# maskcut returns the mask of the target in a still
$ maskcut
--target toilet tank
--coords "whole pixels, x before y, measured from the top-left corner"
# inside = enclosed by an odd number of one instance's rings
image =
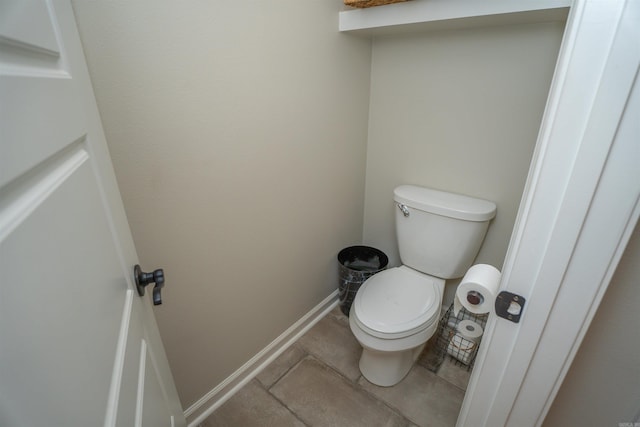
[[[400,257],[404,265],[427,274],[445,279],[462,277],[475,259],[483,241],[490,221],[495,216],[496,207],[495,203],[462,195],[411,185],[401,185],[394,190],[394,199],[397,206],[395,210],[396,226]]]

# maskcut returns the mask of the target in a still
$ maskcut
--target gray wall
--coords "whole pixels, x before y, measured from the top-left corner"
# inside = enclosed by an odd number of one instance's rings
[[[638,311],[640,300],[640,226],[636,224],[636,228],[587,333],[544,422],[544,426],[618,426],[624,423],[640,423],[640,315]]]
[[[477,261],[501,268],[515,220],[552,77],[565,23],[558,22],[434,32],[376,38],[373,43],[364,225],[364,243],[380,248],[390,256],[390,265],[400,264],[395,240],[393,192],[394,187],[401,184],[415,184],[491,200],[497,204],[497,215],[491,225]],[[456,282],[451,282],[445,293],[445,304],[452,302]]]
[[[163,305],[154,309],[183,406],[187,408],[231,374],[337,288],[335,256],[340,248],[362,240],[362,229],[371,41],[337,33],[337,13],[342,7],[342,1],[259,0],[194,2],[118,1],[103,2],[75,0],[74,5],[87,60],[123,199],[142,266],[147,269],[164,267],[167,279]]]

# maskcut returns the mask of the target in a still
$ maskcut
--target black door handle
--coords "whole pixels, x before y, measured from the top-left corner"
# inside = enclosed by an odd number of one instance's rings
[[[153,304],[158,305],[162,304],[161,291],[165,281],[163,269],[157,269],[149,273],[142,272],[140,265],[136,265],[134,268],[134,276],[138,293],[141,297],[145,295],[145,287],[151,283],[155,283],[153,291]]]

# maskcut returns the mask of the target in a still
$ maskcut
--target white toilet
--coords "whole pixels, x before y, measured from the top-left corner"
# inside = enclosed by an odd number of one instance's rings
[[[496,206],[493,202],[411,185],[401,185],[394,190],[394,199],[397,205],[395,218],[400,257],[403,265],[383,271],[369,278],[359,289],[351,309],[349,318],[351,330],[364,349],[358,365],[364,377],[374,384],[381,386],[391,386],[400,382],[409,371],[428,340],[436,331],[442,302],[445,280],[462,277],[475,259],[486,233],[490,220],[495,216]]]

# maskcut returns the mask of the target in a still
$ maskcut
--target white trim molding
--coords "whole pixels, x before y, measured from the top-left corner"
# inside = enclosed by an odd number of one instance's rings
[[[196,427],[245,385],[250,381],[294,343],[338,304],[338,290],[336,290],[327,297],[242,366],[217,386],[184,411],[184,415],[187,419],[188,427]]]

